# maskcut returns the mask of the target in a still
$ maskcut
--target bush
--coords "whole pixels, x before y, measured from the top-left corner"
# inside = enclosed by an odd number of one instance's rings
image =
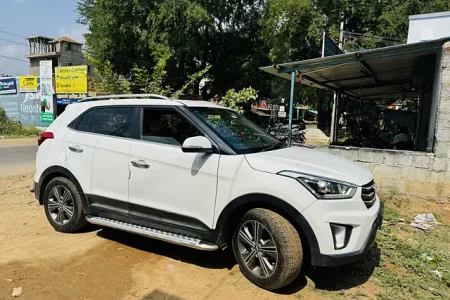
[[[0,135],[13,136],[35,136],[39,135],[41,131],[35,127],[31,126],[26,126],[22,125],[19,121],[8,120],[6,113],[1,107],[0,109]]]

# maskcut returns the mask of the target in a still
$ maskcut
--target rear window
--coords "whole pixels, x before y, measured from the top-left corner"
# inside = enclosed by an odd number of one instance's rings
[[[94,113],[94,110],[91,110],[82,116],[76,128],[77,130],[82,131],[89,132],[90,130],[93,117]]]
[[[90,132],[94,133],[107,135],[119,137],[131,137],[131,126],[133,118],[134,112],[134,108],[130,107],[110,107],[106,108],[96,108],[91,121]]]

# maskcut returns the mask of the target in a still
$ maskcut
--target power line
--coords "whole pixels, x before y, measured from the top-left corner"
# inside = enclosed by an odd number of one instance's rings
[[[20,35],[23,36],[27,37],[31,35],[34,35],[32,34],[18,30],[2,25],[0,25],[0,27],[7,29],[11,31],[14,31],[22,34]],[[15,34],[18,35],[20,34]]]
[[[6,39],[4,39],[0,38],[0,40],[16,44],[21,45],[27,47],[28,47],[28,45],[24,43],[21,43],[19,42]]]
[[[0,57],[4,58],[18,61],[27,63],[28,65],[29,63],[29,61],[24,60],[15,58],[13,57],[8,56],[0,55]]]

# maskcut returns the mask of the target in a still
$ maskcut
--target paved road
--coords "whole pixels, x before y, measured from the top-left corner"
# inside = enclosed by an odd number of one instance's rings
[[[34,172],[35,166],[35,159],[37,148],[36,139],[31,140],[4,141],[0,141],[0,176],[8,176],[13,175],[28,174]]]

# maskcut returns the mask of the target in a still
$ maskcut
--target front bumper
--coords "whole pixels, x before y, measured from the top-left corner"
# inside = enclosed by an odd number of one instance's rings
[[[361,210],[353,211],[343,210],[339,211],[328,210],[329,213],[321,207],[323,203],[319,202],[319,207],[313,208],[309,213],[316,213],[316,218],[313,218],[312,225],[308,216],[308,210],[303,213],[314,231],[314,235],[316,239],[315,247],[311,247],[311,264],[315,266],[334,266],[346,264],[361,260],[370,249],[375,241],[378,229],[381,229],[384,211],[384,204],[377,199],[377,203],[368,210],[364,205]],[[346,247],[340,250],[335,250],[331,230],[329,229],[330,223],[337,223],[353,226],[352,235]],[[317,218],[317,209],[323,209],[320,215],[324,218]]]

